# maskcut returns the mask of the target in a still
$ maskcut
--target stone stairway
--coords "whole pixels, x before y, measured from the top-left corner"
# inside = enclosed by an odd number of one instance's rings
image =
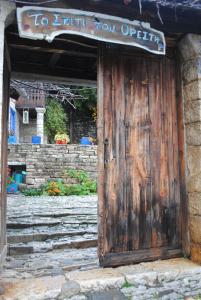
[[[13,196],[14,195],[8,197],[8,211],[7,230],[9,249],[9,255],[13,255],[37,253],[43,253],[56,250],[57,249],[83,249],[97,246],[97,197],[95,196],[80,197],[76,196],[66,197],[49,197],[45,196],[39,197],[26,197],[21,195]]]

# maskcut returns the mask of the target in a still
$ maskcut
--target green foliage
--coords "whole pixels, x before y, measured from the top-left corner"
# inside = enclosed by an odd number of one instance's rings
[[[88,175],[85,171],[81,170],[69,169],[66,173],[67,177],[69,177],[77,180],[78,183],[76,184],[70,185],[66,185],[66,195],[86,195],[95,194],[97,190],[97,184],[95,180],[90,179]]]
[[[77,111],[83,115],[88,116],[90,116],[92,120],[96,121],[97,107],[97,92],[96,88],[92,88],[78,87],[78,90],[76,94],[80,95],[84,98],[81,100],[77,100],[76,99],[75,104]]]
[[[121,288],[127,288],[134,287],[134,285],[130,283],[129,283],[126,279]]]
[[[39,188],[40,189],[34,188],[30,189],[25,189],[21,192],[26,196],[39,196],[43,195],[43,189]]]
[[[83,171],[84,170],[69,169],[66,173],[68,177],[72,178],[77,179],[79,183],[82,183],[88,180],[90,180],[88,175],[87,172]]]
[[[63,107],[62,108],[62,104],[57,101],[59,100],[50,99],[52,100],[47,100],[46,104],[45,123],[45,133],[47,134],[49,142],[54,143],[54,138],[57,133],[66,133],[66,127],[67,117]]]
[[[49,181],[38,189],[25,189],[22,193],[26,196],[39,196],[43,195],[56,196],[64,196],[77,195],[82,196],[86,195],[95,194],[97,190],[97,185],[95,180],[90,179],[88,175],[85,171],[81,170],[77,170],[72,169],[65,171],[64,177],[66,177],[76,179],[77,183],[75,184],[66,184],[61,180],[53,181]]]

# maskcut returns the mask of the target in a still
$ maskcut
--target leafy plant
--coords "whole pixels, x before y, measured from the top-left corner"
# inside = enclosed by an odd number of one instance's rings
[[[61,180],[53,181],[49,181],[45,184],[38,188],[26,189],[21,192],[26,196],[39,196],[43,195],[56,196],[64,196],[77,195],[82,196],[86,195],[95,194],[97,189],[97,185],[95,180],[90,179],[88,175],[85,171],[81,170],[77,170],[71,169],[65,172],[65,176],[76,179],[78,183],[74,184],[66,184]]]
[[[62,181],[50,181],[45,185],[43,187],[44,194],[46,194],[50,196],[64,196],[65,194],[65,186]]]
[[[40,188],[36,189],[38,188],[34,188],[30,189],[25,189],[21,192],[26,196],[41,196],[43,193],[43,189]]]
[[[49,142],[54,143],[54,138],[57,133],[63,134],[61,133],[66,133],[66,127],[67,117],[63,107],[62,108],[62,104],[57,101],[59,100],[50,99],[52,100],[47,100],[46,104],[45,123],[45,133],[47,134]]]
[[[77,184],[76,184],[69,186],[66,187],[66,192],[67,194],[82,195],[88,195],[96,193],[97,189],[97,184],[95,180],[90,179],[87,173],[88,172],[86,172],[82,170],[69,169],[66,173],[67,177],[69,177],[77,180]]]
[[[68,135],[64,133],[58,133],[56,134],[54,139],[56,140],[54,141],[59,140],[65,140],[67,144],[68,143],[69,143],[70,140]]]
[[[15,182],[14,179],[14,177],[12,176],[8,176],[7,179],[6,184],[9,185]]]

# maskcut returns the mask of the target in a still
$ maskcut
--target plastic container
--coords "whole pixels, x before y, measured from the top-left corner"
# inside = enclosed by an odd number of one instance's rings
[[[89,137],[82,137],[80,141],[80,144],[83,145],[92,145],[91,141],[90,141]]]
[[[27,172],[26,171],[22,171],[22,183],[26,183],[26,178]]]
[[[8,144],[16,144],[16,136],[9,136],[8,139]]]
[[[23,181],[23,175],[19,173],[17,173],[14,175],[14,179],[16,183],[17,184],[21,184]]]
[[[39,136],[32,136],[32,144],[41,144],[41,137]]]
[[[18,185],[16,183],[12,183],[8,185],[7,186],[7,193],[17,193],[18,189]]]

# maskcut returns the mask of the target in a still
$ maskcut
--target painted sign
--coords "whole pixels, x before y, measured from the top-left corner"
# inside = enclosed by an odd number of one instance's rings
[[[166,47],[164,35],[163,33],[150,27],[150,24],[138,21],[131,21],[117,17],[90,12],[68,9],[57,9],[36,7],[32,7],[17,8],[17,13],[19,33],[21,37],[33,39],[44,39],[50,42],[57,36],[61,34],[71,34],[78,35],[102,41],[126,45],[142,48],[150,52],[157,54],[165,54]]]

